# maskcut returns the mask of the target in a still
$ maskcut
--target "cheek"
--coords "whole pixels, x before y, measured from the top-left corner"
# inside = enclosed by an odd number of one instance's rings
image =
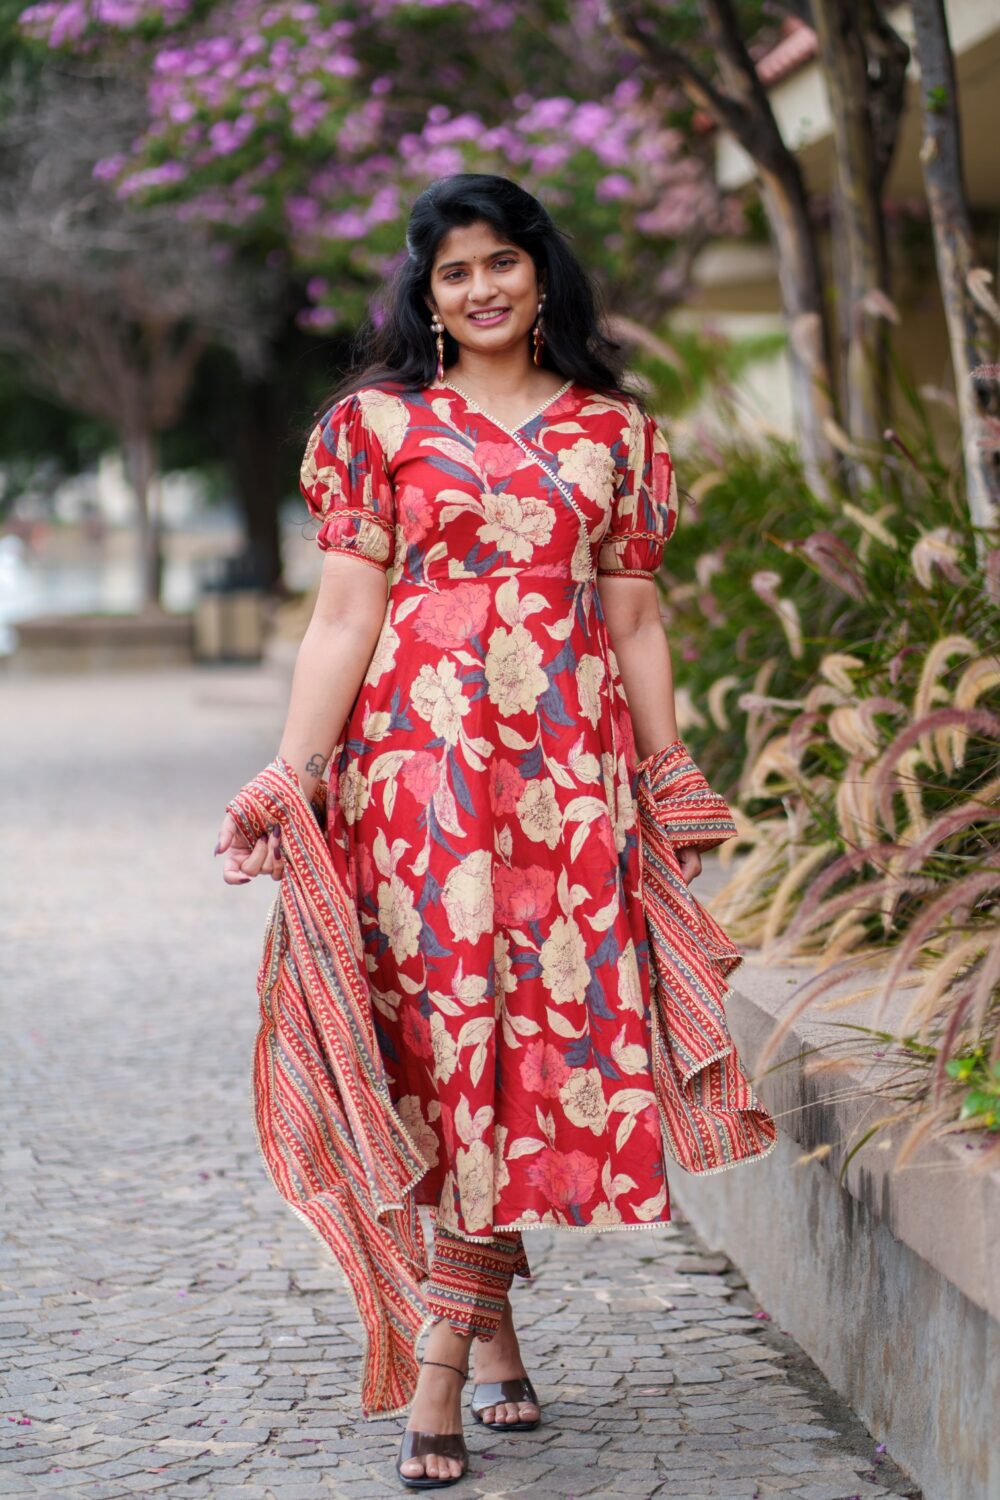
[[[525,303],[530,305],[533,313],[540,296],[537,284],[533,279],[526,277],[521,284],[519,290],[519,296]]]

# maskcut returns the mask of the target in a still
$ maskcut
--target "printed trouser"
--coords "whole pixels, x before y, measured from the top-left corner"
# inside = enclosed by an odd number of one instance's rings
[[[505,1299],[515,1274],[530,1278],[530,1269],[520,1232],[500,1232],[488,1240],[473,1242],[438,1226],[435,1231],[430,1273],[425,1289],[428,1310],[435,1318],[446,1319],[457,1332],[478,1337],[487,1341],[493,1337],[500,1323]]]

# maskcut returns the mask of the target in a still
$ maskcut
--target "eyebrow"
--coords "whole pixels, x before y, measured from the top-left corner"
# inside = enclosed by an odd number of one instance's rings
[[[489,253],[489,259],[497,255],[511,253],[518,253],[517,247],[511,246],[506,246]],[[442,264],[436,268],[439,272],[456,267],[465,265],[466,261],[458,260]]]

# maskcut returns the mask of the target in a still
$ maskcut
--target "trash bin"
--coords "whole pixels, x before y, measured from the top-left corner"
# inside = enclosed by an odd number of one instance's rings
[[[264,592],[259,585],[259,571],[253,554],[249,552],[218,560],[203,580],[194,614],[194,651],[198,661],[259,662],[262,656],[264,641]]]

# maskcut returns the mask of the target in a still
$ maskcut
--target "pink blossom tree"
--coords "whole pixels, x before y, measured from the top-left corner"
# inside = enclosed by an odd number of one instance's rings
[[[188,0],[44,0],[22,12],[22,27],[50,46],[98,56],[139,72],[146,82],[148,123],[128,151],[101,162],[98,171],[124,197],[140,201],[176,200],[183,215],[213,224],[219,236],[249,242],[305,283],[300,323],[316,330],[353,327],[367,314],[372,288],[397,263],[409,203],[433,177],[465,169],[515,176],[552,208],[620,310],[648,323],[683,295],[693,254],[709,235],[742,227],[740,205],[721,198],[687,123],[690,108],[679,92],[643,80],[633,53],[608,37],[598,0],[373,0],[362,8],[332,0],[220,0],[195,6]]]

